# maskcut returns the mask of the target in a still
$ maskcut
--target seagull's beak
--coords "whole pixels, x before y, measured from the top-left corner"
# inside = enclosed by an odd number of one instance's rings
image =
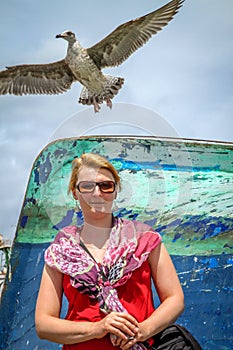
[[[62,38],[63,37],[62,34],[58,34],[57,36],[56,34],[56,38]]]

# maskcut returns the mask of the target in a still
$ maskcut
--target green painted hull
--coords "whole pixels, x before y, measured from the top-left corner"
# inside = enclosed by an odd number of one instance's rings
[[[75,205],[73,198],[67,194],[67,190],[72,160],[84,152],[96,152],[107,156],[119,170],[123,185],[123,189],[119,196],[118,203],[118,212],[127,217],[135,217],[140,220],[150,222],[155,229],[161,229],[171,254],[182,254],[186,255],[199,254],[216,254],[229,253],[233,244],[232,224],[233,208],[232,198],[233,178],[232,168],[233,156],[233,144],[210,143],[152,138],[90,137],[91,138],[67,139],[54,142],[44,149],[35,162],[32,170],[23,208],[20,218],[16,238],[17,242],[41,243],[52,241],[56,232],[53,228],[62,224],[66,216],[71,216]],[[71,220],[67,218],[67,222],[77,223],[77,219],[74,212]]]

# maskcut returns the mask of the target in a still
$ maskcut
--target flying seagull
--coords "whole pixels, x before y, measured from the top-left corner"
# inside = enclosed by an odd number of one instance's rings
[[[143,46],[151,37],[169,23],[185,0],[173,0],[162,7],[154,11],[136,19],[124,23],[119,26],[102,40],[90,48],[83,48],[72,31],[66,31],[56,36],[56,38],[64,38],[68,43],[68,47],[66,57],[62,60],[46,64],[28,64],[6,67],[7,69],[0,71],[0,95],[9,94],[19,95],[34,94],[58,94],[66,92],[74,82],[80,82],[83,86],[79,100],[79,103],[86,105],[93,105],[95,113],[100,110],[100,104],[105,101],[108,107],[112,107],[112,100],[124,83],[124,78],[116,77],[102,74],[102,69],[106,67],[112,67],[120,65],[132,54],[139,48]]]

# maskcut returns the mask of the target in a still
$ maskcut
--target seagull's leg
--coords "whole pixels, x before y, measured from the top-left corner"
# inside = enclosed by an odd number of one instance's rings
[[[95,113],[98,113],[100,111],[100,107],[95,98],[96,97],[93,97],[93,101],[94,109]]]
[[[110,98],[109,97],[106,99],[106,103],[109,108],[112,109],[112,102]]]

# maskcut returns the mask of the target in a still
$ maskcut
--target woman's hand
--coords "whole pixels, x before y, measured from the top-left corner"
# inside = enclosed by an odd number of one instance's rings
[[[129,337],[128,336],[126,340],[124,339],[122,340],[118,338],[116,343],[115,343],[112,345],[118,346],[123,350],[128,350],[132,348],[136,343],[140,343],[148,339],[148,335],[147,330],[144,326],[143,328],[143,323],[139,323],[141,324],[138,324],[138,330],[135,334],[135,336]]]
[[[128,342],[130,338],[135,337],[138,332],[138,322],[134,317],[129,314],[122,312],[112,312],[105,317],[105,318],[98,322],[94,323],[97,329],[95,332],[97,338],[103,338],[108,333],[112,335],[112,341],[114,346],[119,346],[120,343],[124,344]]]

